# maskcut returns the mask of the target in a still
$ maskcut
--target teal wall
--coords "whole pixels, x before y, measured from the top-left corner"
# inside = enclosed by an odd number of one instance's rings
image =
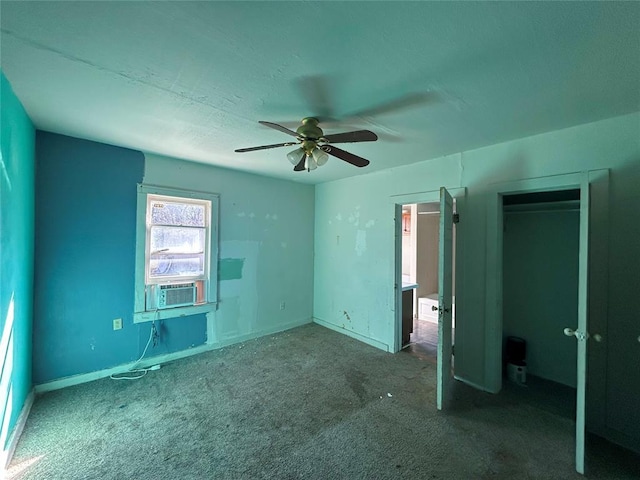
[[[34,321],[34,383],[40,384],[66,377],[102,370],[138,360],[149,338],[151,324],[133,324],[137,186],[143,179],[144,157],[142,152],[41,131],[36,132],[36,223]],[[204,344],[206,340],[206,319],[203,314],[168,320],[159,323],[160,339],[156,346],[150,346],[145,357],[176,352]],[[111,321],[116,318],[123,318],[123,328],[114,332]]]
[[[220,227],[219,236],[220,256],[219,309],[210,315],[208,343],[212,345],[233,343],[310,322],[312,315],[313,289],[313,255],[314,187],[165,157],[146,155],[145,183],[216,193],[220,194]],[[280,308],[283,301],[285,309]]]
[[[323,322],[388,348],[392,347],[394,327],[394,214],[391,196],[437,190],[440,186],[467,188],[459,228],[463,251],[457,259],[458,285],[456,296],[456,374],[467,381],[488,389],[495,379],[496,372],[488,360],[486,304],[488,279],[492,266],[487,264],[488,241],[487,220],[492,184],[530,178],[546,177],[594,169],[610,168],[609,227],[608,345],[607,370],[607,404],[616,406],[607,410],[607,425],[640,442],[640,410],[636,407],[640,394],[640,370],[628,366],[640,362],[638,313],[640,305],[637,287],[640,283],[640,222],[636,221],[640,207],[640,113],[635,113],[598,122],[552,132],[406,166],[340,180],[316,186],[314,289],[314,316]]]
[[[34,249],[34,127],[4,75],[0,71],[0,148],[0,333],[0,356],[2,368],[0,380],[0,451],[4,449],[32,386],[32,376],[31,345],[33,312],[32,308]]]
[[[503,332],[505,337],[516,336],[525,339],[527,343],[527,373],[576,388],[577,362],[576,364],[577,344],[576,339],[560,334],[566,326],[573,328],[577,323],[578,287],[579,210],[547,210],[504,212],[503,252]],[[539,209],[544,210],[545,206],[540,204]]]

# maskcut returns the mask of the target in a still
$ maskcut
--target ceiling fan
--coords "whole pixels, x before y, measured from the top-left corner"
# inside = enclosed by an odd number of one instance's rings
[[[350,143],[376,141],[378,138],[376,134],[368,130],[361,130],[329,135],[325,135],[318,125],[319,121],[314,117],[307,117],[301,120],[301,125],[294,131],[275,123],[263,121],[258,123],[296,137],[296,141],[238,149],[234,151],[240,153],[281,147],[299,145],[296,149],[288,153],[287,157],[294,166],[294,171],[310,171],[327,163],[329,154],[357,167],[366,167],[370,161],[334,146],[335,143]]]

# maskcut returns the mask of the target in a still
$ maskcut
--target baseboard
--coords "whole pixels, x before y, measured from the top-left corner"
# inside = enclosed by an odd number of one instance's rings
[[[280,325],[256,331],[248,334],[232,337],[214,343],[206,344],[212,349],[217,349],[236,344],[248,341],[268,335],[271,335],[312,323],[312,319],[308,318],[305,319]]]
[[[6,448],[0,454],[0,467],[4,470],[6,469],[11,461],[19,440],[22,433],[35,398],[35,392],[33,388],[28,395],[23,406],[20,414],[8,440]]]
[[[633,438],[626,434],[614,429],[610,427],[606,427],[601,431],[591,432],[610,442],[633,452],[640,454],[640,442],[637,438]]]
[[[180,351],[146,358],[139,362],[132,362],[101,370],[84,374],[80,374],[67,377],[36,385],[34,388],[36,394],[47,392],[106,378],[112,375],[125,373],[134,368],[146,368],[154,365],[163,364],[203,353],[208,351],[215,350],[231,345],[247,341],[267,335],[276,333],[307,324],[311,323],[311,319],[304,319],[304,320],[281,325],[274,327],[227,339],[223,341],[210,344],[206,344]]]
[[[332,330],[346,335],[350,337],[372,346],[385,351],[389,352],[390,350],[389,345],[386,344],[346,329],[327,322],[323,320],[313,316],[313,322]]]
[[[146,358],[139,362],[131,362],[126,364],[122,364],[114,367],[97,371],[66,377],[45,383],[36,385],[35,390],[36,394],[47,392],[97,380],[111,376],[111,375],[124,373],[134,368],[146,368],[157,364],[161,364],[199,354],[217,348],[207,344],[177,352]]]

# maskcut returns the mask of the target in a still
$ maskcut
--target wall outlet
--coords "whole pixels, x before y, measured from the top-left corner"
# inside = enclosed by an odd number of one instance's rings
[[[280,310],[284,310],[286,306],[285,301],[281,301],[280,304]]]
[[[113,320],[113,330],[119,330],[123,328],[122,318],[117,318]]]

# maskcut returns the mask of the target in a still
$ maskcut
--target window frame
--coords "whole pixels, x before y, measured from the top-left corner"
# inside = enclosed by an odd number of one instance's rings
[[[209,277],[210,235],[211,231],[210,226],[212,204],[210,200],[206,199],[169,196],[148,193],[146,199],[147,203],[146,226],[145,265],[145,285],[156,285],[170,283],[183,283],[202,280],[208,282]],[[197,275],[185,276],[178,275],[168,276],[155,276],[151,275],[150,268],[152,254],[151,253],[152,233],[154,227],[169,228],[190,228],[197,230],[204,231],[205,236],[204,241],[204,255],[206,262],[203,266],[203,272]],[[156,203],[175,203],[197,205],[204,207],[206,215],[204,225],[198,226],[174,225],[157,224],[153,223],[151,219],[152,215],[150,207]]]
[[[146,184],[137,184],[136,240],[134,313],[133,318],[134,323],[138,323],[210,312],[217,308],[218,298],[218,280],[217,275],[218,269],[219,241],[218,237],[219,225],[219,194]],[[208,263],[205,267],[209,277],[205,280],[206,290],[206,302],[200,304],[163,309],[146,309],[147,287],[158,282],[147,283],[147,250],[149,229],[147,224],[148,216],[148,195],[156,195],[188,200],[202,200],[210,202],[210,216],[207,227],[208,247]],[[181,279],[183,280],[173,280],[166,283],[185,283],[193,280]]]

